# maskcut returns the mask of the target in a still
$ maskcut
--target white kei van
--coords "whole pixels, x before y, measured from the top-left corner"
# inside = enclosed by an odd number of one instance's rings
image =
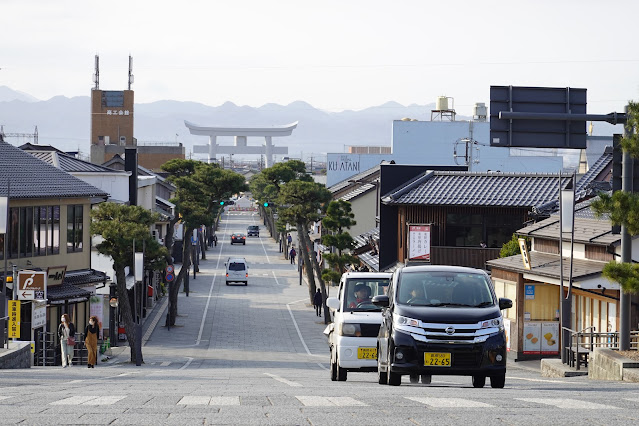
[[[226,285],[232,282],[237,282],[242,283],[246,286],[248,282],[248,271],[249,267],[244,257],[234,257],[232,258],[228,258],[225,263],[226,269]]]
[[[348,272],[342,275],[339,286],[338,297],[329,297],[326,301],[326,306],[331,310],[333,322],[327,326],[324,332],[327,336],[330,350],[330,376],[332,381],[346,381],[348,371],[373,372],[377,371],[377,337],[382,321],[381,308],[372,304],[371,297],[386,294],[392,273]]]

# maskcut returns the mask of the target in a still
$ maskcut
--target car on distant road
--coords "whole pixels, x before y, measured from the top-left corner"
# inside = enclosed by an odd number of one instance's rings
[[[249,225],[247,229],[247,235],[248,237],[252,236],[256,236],[259,237],[259,226],[257,225]]]
[[[342,275],[339,286],[337,297],[328,297],[325,304],[330,310],[333,321],[326,328],[323,334],[327,335],[330,352],[330,376],[332,381],[346,381],[348,371],[367,372],[374,372],[377,368],[377,335],[382,321],[381,308],[372,304],[371,296],[386,295],[392,273],[348,272]]]
[[[231,244],[232,244],[236,243],[245,245],[246,243],[246,235],[242,233],[233,233],[231,236]]]

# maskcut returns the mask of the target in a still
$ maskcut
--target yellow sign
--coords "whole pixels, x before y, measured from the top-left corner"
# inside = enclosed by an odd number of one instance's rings
[[[12,300],[8,302],[9,313],[8,334],[8,338],[20,338],[20,300]]]
[[[30,347],[32,355],[34,352],[35,354],[35,342],[31,341],[30,343]]]
[[[522,257],[523,264],[525,269],[529,270],[531,269],[530,256],[529,252],[528,251],[525,239],[521,238],[518,239],[518,240]]]

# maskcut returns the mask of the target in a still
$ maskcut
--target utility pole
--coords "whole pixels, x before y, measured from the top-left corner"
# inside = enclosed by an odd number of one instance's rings
[[[620,287],[620,299],[619,303],[620,307],[619,346],[619,350],[630,350],[630,321],[631,295],[627,293]],[[633,160],[628,152],[624,150],[622,160],[622,192],[633,192]],[[621,263],[632,263],[632,241],[626,226],[622,224],[621,229]],[[624,126],[624,138],[628,138],[632,132],[627,123]],[[625,108],[626,117],[628,113],[628,105]]]

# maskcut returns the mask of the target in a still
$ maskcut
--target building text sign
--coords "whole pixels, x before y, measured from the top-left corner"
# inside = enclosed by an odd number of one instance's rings
[[[431,225],[409,225],[408,236],[408,260],[415,260],[430,261],[430,253],[431,243],[430,239],[431,229]]]

